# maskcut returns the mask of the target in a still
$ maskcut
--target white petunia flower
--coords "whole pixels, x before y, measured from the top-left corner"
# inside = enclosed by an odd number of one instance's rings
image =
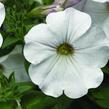
[[[31,79],[33,83],[38,85],[41,90],[46,94],[55,97],[57,97],[63,94],[64,91],[65,95],[71,98],[78,98],[88,93],[88,89],[93,88],[95,88],[99,86],[103,80],[103,74],[100,68],[104,66],[107,63],[109,54],[109,48],[108,43],[109,43],[105,36],[104,32],[98,27],[94,27],[90,28],[91,26],[91,19],[89,15],[87,14],[74,9],[75,8],[69,8],[64,11],[50,14],[49,14],[46,19],[47,24],[43,23],[33,27],[28,33],[25,37],[25,41],[24,54],[25,58],[31,63],[29,70],[29,74]]]
[[[108,3],[105,3],[95,2],[91,0],[82,0],[81,2],[82,2],[84,1],[84,2],[81,6],[81,3],[80,3],[80,7],[83,7],[79,9],[84,12],[89,14],[91,16],[93,23],[95,23],[100,26],[102,26],[103,22],[106,20],[109,15],[109,12]]]
[[[0,28],[4,20],[5,16],[5,9],[3,4],[1,2],[0,5]],[[0,48],[3,42],[3,39],[0,33]]]

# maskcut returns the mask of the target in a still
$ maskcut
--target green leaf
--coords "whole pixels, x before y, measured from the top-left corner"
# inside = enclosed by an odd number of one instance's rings
[[[43,4],[47,5],[52,4],[54,0],[42,0],[43,2]]]
[[[21,102],[23,109],[37,109],[35,108],[40,109],[45,109],[50,106],[55,104],[55,102],[52,97],[48,97],[41,93],[42,92],[35,91],[33,91],[29,93],[22,98],[22,102]]]
[[[18,41],[19,41],[19,39],[15,37],[6,37],[6,38],[2,46],[2,48],[5,48],[12,45]]]
[[[17,91],[21,94],[25,93],[35,88],[35,87],[32,83],[28,82],[23,82],[21,83],[17,83]]]
[[[8,85],[8,79],[4,76],[2,72],[0,70],[0,93],[1,91],[1,90],[7,87]]]
[[[14,48],[14,46],[10,46],[9,48],[9,46],[5,48],[0,48],[0,57],[4,56],[10,53]]]
[[[88,97],[100,106],[106,109],[109,109],[109,85],[105,85],[93,91],[91,95]]]
[[[28,13],[28,17],[36,17],[40,18],[46,16],[42,14],[44,10],[43,6],[38,6],[40,7],[37,7],[33,9]]]
[[[22,102],[21,102],[23,109],[37,109],[35,108],[40,109],[68,109],[68,108],[70,105],[72,101],[72,100],[64,96],[63,96],[59,98],[55,98],[48,96],[44,95],[42,92],[38,91],[32,91],[26,95],[22,97]]]
[[[102,68],[102,71],[107,74],[109,74],[109,66],[104,66],[106,67]]]
[[[41,0],[34,0],[40,3],[41,4],[43,4],[43,1]]]
[[[14,102],[9,101],[11,102],[0,102],[0,109],[16,109],[16,103]]]
[[[10,85],[16,84],[15,83],[15,78],[14,71],[9,77],[8,82],[9,80]]]
[[[30,64],[29,62],[25,60],[24,64],[25,66],[26,71],[28,72],[28,71]]]

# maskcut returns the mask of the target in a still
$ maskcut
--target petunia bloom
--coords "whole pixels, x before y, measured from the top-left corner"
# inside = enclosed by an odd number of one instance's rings
[[[0,5],[0,28],[4,20],[5,16],[5,9],[3,4],[1,2]],[[3,39],[0,33],[0,48],[3,42]]]
[[[93,88],[95,88],[99,86],[103,80],[103,73],[100,68],[105,66],[108,60],[109,54],[109,48],[108,44],[109,42],[101,28],[92,25],[90,16],[87,14],[79,11],[73,8],[69,8],[64,11],[55,13],[53,13],[49,14],[46,19],[46,24],[44,23],[38,25],[33,27],[27,34],[25,37],[24,55],[25,57],[31,64],[29,68],[29,75],[33,83],[39,86],[40,89],[46,94],[50,96],[57,97],[58,97],[64,93],[67,96],[74,99],[77,98],[81,97],[88,93],[88,89]]]

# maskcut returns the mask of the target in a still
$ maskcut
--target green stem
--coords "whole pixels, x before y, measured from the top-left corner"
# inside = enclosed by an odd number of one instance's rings
[[[20,100],[16,100],[17,106],[17,108],[15,109],[22,109],[20,102]]]
[[[62,6],[64,8],[68,0],[64,0],[64,4],[63,2]]]

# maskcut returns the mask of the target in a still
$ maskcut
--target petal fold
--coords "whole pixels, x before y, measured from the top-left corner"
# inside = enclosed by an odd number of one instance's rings
[[[74,57],[78,59],[78,61],[79,59],[81,63],[91,67],[100,68],[104,67],[107,63],[109,58],[109,41],[106,36],[102,28],[98,27],[99,26],[95,26],[93,27],[85,34],[79,38],[73,43],[72,43],[75,49],[75,53]]]

